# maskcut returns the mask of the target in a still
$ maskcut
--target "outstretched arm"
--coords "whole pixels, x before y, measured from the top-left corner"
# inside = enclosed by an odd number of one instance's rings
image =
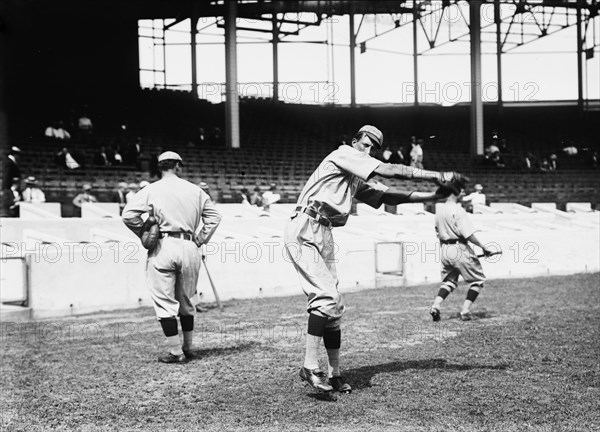
[[[402,191],[396,188],[390,188],[383,194],[383,203],[390,205],[397,205],[403,203],[416,203],[432,201],[436,201],[442,199],[444,199],[448,196],[442,193],[439,188],[436,192],[408,192]]]
[[[435,181],[441,181],[443,173],[439,172],[426,170],[410,166],[399,164],[382,163],[372,172],[386,178],[413,179]]]

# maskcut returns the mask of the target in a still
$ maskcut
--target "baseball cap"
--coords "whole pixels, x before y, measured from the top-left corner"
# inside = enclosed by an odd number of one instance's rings
[[[148,181],[144,180],[139,183],[139,185],[140,189],[145,187],[149,185],[150,183]]]
[[[365,132],[367,136],[368,136],[375,146],[380,147],[382,146],[383,142],[383,134],[379,129],[374,126],[370,125],[364,125],[364,126],[360,128],[358,132]]]
[[[91,190],[92,188],[91,184],[87,183],[85,184],[83,184],[82,189],[85,190]]]
[[[25,181],[26,184],[36,184],[37,182],[36,178],[34,176],[30,176],[26,178]]]
[[[474,187],[475,190],[479,191],[483,190],[483,186],[480,184],[476,184]]]
[[[202,181],[199,183],[199,187],[203,189],[205,189],[209,188],[209,186],[206,182]]]
[[[183,165],[181,156],[175,152],[171,151],[166,151],[159,155],[158,159],[158,163],[167,160],[173,160],[181,162],[181,165]]]

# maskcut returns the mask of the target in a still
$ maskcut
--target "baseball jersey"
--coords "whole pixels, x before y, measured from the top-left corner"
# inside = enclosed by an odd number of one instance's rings
[[[317,212],[331,221],[333,226],[344,226],[347,220],[351,209],[353,197],[376,208],[382,204],[383,194],[388,188],[382,184],[375,182],[366,183],[371,174],[382,162],[348,145],[342,145],[327,156],[309,178],[298,199],[298,206],[314,208]]]
[[[447,202],[437,208],[435,216],[435,227],[439,240],[445,240],[466,239],[477,231],[471,221],[466,212],[459,203],[451,202]]]
[[[125,224],[137,233],[143,224],[141,214],[149,211],[151,204],[154,209],[154,215],[157,219],[161,232],[178,232],[195,233],[202,223],[202,228],[198,235],[198,239],[202,244],[208,241],[216,229],[220,220],[220,216],[209,197],[202,189],[190,182],[173,175],[164,175],[162,179],[142,188],[125,207],[122,214],[122,218]]]
[[[485,205],[486,203],[486,195],[480,192],[473,192],[463,198],[463,201],[469,201],[473,204],[478,204]]]

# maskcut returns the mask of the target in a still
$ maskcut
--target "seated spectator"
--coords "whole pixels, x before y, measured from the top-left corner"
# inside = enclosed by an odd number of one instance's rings
[[[118,146],[114,149],[111,147],[109,147],[108,154],[109,162],[114,166],[123,164],[123,159]]]
[[[525,169],[531,171],[535,169],[537,162],[534,156],[531,152],[528,152],[525,157],[524,161],[525,165]]]
[[[557,162],[558,158],[556,154],[555,153],[551,153],[549,156],[549,170],[552,171],[556,171],[557,169]]]
[[[578,149],[573,144],[569,144],[569,145],[563,148],[562,151],[568,156],[574,156],[578,154]]]
[[[58,121],[60,122],[55,122],[46,128],[45,132],[45,136],[50,139],[58,141],[67,141],[71,139],[70,133],[65,129],[62,121]]]
[[[250,205],[250,196],[249,192],[247,188],[242,188],[240,191],[241,204]]]
[[[262,196],[262,192],[259,186],[256,186],[253,191],[253,192],[250,196],[249,201],[252,206],[255,206],[262,207],[263,203]]]
[[[42,190],[37,187],[37,181],[35,177],[30,176],[25,179],[25,183],[26,187],[22,193],[22,198],[23,202],[38,203],[42,203],[46,201],[45,196]]]
[[[396,158],[397,162],[389,162],[392,163],[404,164],[406,163],[405,150],[403,146],[400,146],[393,154],[391,158],[389,159],[392,161]]]
[[[600,166],[599,163],[598,151],[594,151],[591,156],[590,159],[590,165],[593,169],[597,169]]]
[[[277,186],[274,182],[270,184],[270,189],[262,194],[262,202],[263,210],[270,212],[270,205],[277,202],[281,199],[281,195],[278,193],[276,193]]]
[[[87,183],[82,185],[82,190],[79,194],[75,196],[72,202],[77,208],[81,208],[83,203],[93,203],[98,202],[97,198],[91,193],[92,189],[91,184]]]
[[[126,202],[129,203],[140,189],[140,185],[136,183],[132,182],[126,187],[130,190],[129,191],[126,195]]]
[[[78,128],[80,132],[88,134],[91,134],[93,130],[93,125],[91,120],[88,115],[85,113],[78,118]]]
[[[490,165],[500,167],[502,168],[505,167],[504,159],[502,157],[500,152],[496,151],[491,154],[489,158]]]
[[[547,158],[543,158],[539,165],[539,170],[542,172],[548,172],[551,170],[549,161]]]
[[[107,152],[105,146],[101,146],[99,150],[94,154],[92,163],[97,166],[110,166],[110,164]]]
[[[11,179],[11,184],[9,189],[6,194],[5,203],[7,212],[9,217],[19,217],[19,205],[22,200],[22,197],[20,189],[20,183],[21,181],[19,177],[15,177]]]
[[[128,184],[124,182],[120,182],[117,184],[117,188],[113,193],[112,202],[116,202],[119,204],[119,208],[120,212],[121,213],[127,202],[127,192]]]
[[[77,169],[82,167],[82,164],[77,160],[78,156],[73,154],[69,151],[67,147],[63,147],[61,151],[56,154],[56,162],[59,166],[73,170]]]
[[[411,166],[421,169],[423,169],[423,151],[422,147],[423,141],[422,139],[417,139],[416,143],[412,144],[412,148],[410,154],[411,162]]]
[[[472,213],[473,211],[473,207],[475,204],[486,205],[486,197],[483,192],[483,188],[481,184],[476,184],[474,187],[474,192],[470,193],[470,194],[463,197],[463,202],[466,203],[466,210]]]
[[[212,193],[210,189],[210,187],[206,182],[202,181],[197,185],[204,191],[204,192],[208,194],[210,198],[213,203],[217,203],[218,202],[218,198],[216,193]]]
[[[142,142],[141,137],[137,137],[134,142],[128,143],[126,150],[123,156],[123,162],[125,165],[138,166],[138,158],[140,157],[141,153]]]

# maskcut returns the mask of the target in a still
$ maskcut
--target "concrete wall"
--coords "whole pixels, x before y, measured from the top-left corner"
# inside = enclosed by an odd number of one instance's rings
[[[118,220],[100,219],[96,220],[70,219],[44,221],[4,219],[0,231],[3,246],[2,256],[29,256],[29,301],[34,317],[48,317],[151,305],[145,285],[146,252],[135,237]],[[488,279],[566,274],[600,271],[598,212],[578,215],[544,212],[526,214],[477,214],[472,216],[484,242],[492,242],[503,251],[503,255],[482,260]],[[341,291],[366,289],[386,285],[410,285],[439,282],[440,250],[433,230],[433,215],[352,217],[346,227],[333,230],[337,248],[337,266]],[[285,223],[285,211],[274,210],[271,216],[247,215],[237,216],[227,208],[222,207],[225,217],[211,243],[205,247],[206,264],[222,300],[301,294],[298,278],[284,251],[282,234]],[[375,243],[392,241],[403,243],[404,258],[398,262],[398,275],[376,274]],[[204,267],[197,287],[202,301],[213,301],[214,297]],[[379,255],[382,264],[390,267],[390,256]],[[10,289],[11,278],[2,280],[3,289]]]

